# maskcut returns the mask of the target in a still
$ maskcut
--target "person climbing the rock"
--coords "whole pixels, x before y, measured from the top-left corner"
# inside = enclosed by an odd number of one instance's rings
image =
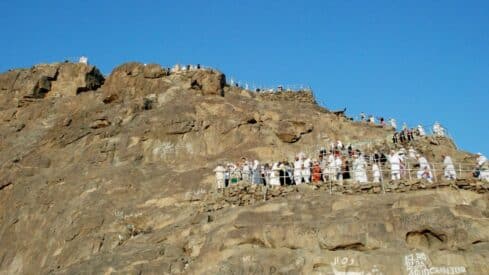
[[[420,179],[425,179],[431,183],[432,181],[433,176],[428,162],[427,159],[419,154],[416,155],[418,161],[419,169],[417,173],[417,178]]]
[[[217,190],[220,191],[224,189],[225,187],[225,175],[226,169],[220,164],[218,164],[216,168],[213,170],[215,173],[216,182]]]
[[[447,155],[443,154],[442,156],[443,160],[444,174],[445,179],[451,180],[455,180],[457,176],[456,175],[455,167],[454,166],[451,157]]]
[[[389,156],[388,154],[388,160],[391,166],[390,165],[391,175],[391,180],[400,180],[400,171],[401,159],[397,153],[392,150],[390,154]]]

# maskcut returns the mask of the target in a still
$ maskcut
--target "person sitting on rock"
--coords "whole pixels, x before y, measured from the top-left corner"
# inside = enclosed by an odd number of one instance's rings
[[[219,191],[225,188],[225,175],[226,169],[220,164],[218,164],[218,165],[214,170],[215,173],[217,190]]]
[[[447,155],[442,155],[443,159],[444,173],[444,177],[449,180],[455,180],[456,178],[456,173],[455,168],[452,161],[451,157]]]
[[[365,159],[360,155],[355,154],[353,157],[354,159],[353,164],[353,168],[354,178],[357,183],[367,183],[368,180],[367,177],[365,166]]]
[[[428,162],[427,159],[419,154],[416,155],[416,156],[418,160],[419,168],[418,172],[417,173],[417,178],[420,179],[425,179],[429,181],[430,182],[432,182],[433,175],[432,175],[430,167]]]
[[[392,153],[388,156],[388,160],[391,166],[390,168],[391,170],[391,179],[394,180],[400,180],[400,171],[401,159],[398,154],[393,151],[390,152]]]

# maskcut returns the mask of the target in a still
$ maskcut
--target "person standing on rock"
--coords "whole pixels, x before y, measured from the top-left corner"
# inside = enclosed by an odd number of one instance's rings
[[[321,172],[321,180],[324,182],[328,181],[327,180],[327,170],[328,164],[326,159],[325,159],[323,154],[321,154],[318,156],[319,160],[319,164]]]
[[[321,179],[321,170],[319,162],[317,160],[313,160],[312,175],[312,182],[314,185],[318,185],[320,183]]]
[[[273,186],[280,186],[280,169],[279,167],[280,163],[274,163],[272,167],[272,170],[270,176],[270,185]]]
[[[422,125],[420,123],[417,127],[419,135],[420,136],[426,136],[425,130],[424,129]]]
[[[310,183],[311,173],[311,159],[309,158],[303,158],[303,167],[301,173],[303,180],[304,178],[305,183],[309,184]]]
[[[389,121],[392,128],[394,128],[395,131],[397,128],[397,124],[395,119],[393,118],[392,117]]]
[[[339,153],[339,151],[336,155],[334,163],[335,173],[335,177],[337,181],[342,181],[343,179],[342,166],[343,168],[343,161]]]
[[[258,160],[255,160],[252,169],[252,184],[261,184],[262,182],[261,176],[262,174],[260,167],[261,168],[260,164]]]
[[[328,181],[336,181],[336,169],[335,158],[332,152],[330,151],[327,156],[327,175]]]
[[[300,185],[302,182],[302,169],[303,163],[299,156],[296,156],[294,164],[294,181],[296,185]]]
[[[243,180],[247,182],[251,182],[251,168],[249,162],[245,159],[243,160],[242,169],[242,176]]]
[[[393,151],[390,152],[392,153],[388,156],[388,160],[391,166],[391,179],[394,180],[400,180],[400,171],[401,159],[398,154]]]
[[[456,178],[456,173],[455,168],[452,161],[451,157],[447,155],[442,155],[443,159],[444,158],[443,162],[444,170],[444,177],[449,180],[455,180]]]
[[[225,175],[226,169],[220,164],[218,164],[218,165],[214,170],[215,173],[217,190],[219,191],[225,188]]]
[[[356,154],[352,157],[354,158],[353,164],[354,178],[357,183],[367,183],[367,176],[365,166],[365,162],[364,158],[360,155],[360,156]]]
[[[418,163],[419,165],[419,169],[417,173],[417,178],[420,179],[425,179],[429,181],[429,182],[433,182],[432,181],[433,176],[428,162],[427,159],[419,154],[417,154]]]

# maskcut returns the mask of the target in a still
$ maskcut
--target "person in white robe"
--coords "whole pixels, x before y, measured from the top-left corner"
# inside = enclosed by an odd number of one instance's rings
[[[302,170],[303,162],[298,155],[295,159],[294,166],[294,181],[296,185],[300,185],[302,182]]]
[[[242,167],[242,178],[244,181],[251,182],[251,167],[248,161],[245,160]]]
[[[419,124],[417,127],[418,131],[420,136],[426,136],[426,133],[422,125]]]
[[[388,160],[390,164],[391,174],[391,179],[394,180],[400,180],[400,171],[401,159],[398,154],[393,151],[392,150],[390,155],[388,155]]]
[[[394,128],[396,131],[397,127],[397,124],[395,119],[393,118],[392,117],[389,121],[392,128]]]
[[[484,180],[489,181],[489,167],[488,162],[486,157],[480,153],[477,153],[477,158],[476,163],[477,165],[476,170],[480,171],[479,172],[479,176],[477,177],[481,180]]]
[[[365,166],[366,165],[364,157],[360,156],[359,156],[355,154],[353,157],[354,158],[353,165],[354,178],[356,182],[361,183],[367,183],[368,180],[367,177]]]
[[[457,176],[456,175],[456,171],[452,161],[451,157],[445,154],[443,162],[444,170],[444,177],[447,179],[451,180],[455,180]]]
[[[274,163],[272,167],[272,170],[270,176],[270,185],[275,186],[280,186],[280,176],[279,178],[280,172],[279,163]]]
[[[255,160],[252,169],[252,183],[255,184],[261,184],[262,182],[261,178],[262,176],[261,172],[261,168],[260,164],[258,160]]]
[[[327,158],[327,168],[328,180],[331,181],[335,181],[337,180],[336,175],[336,164],[334,155],[332,153],[328,153]]]
[[[429,164],[426,158],[418,154],[417,156],[419,167],[419,169],[417,173],[417,178],[420,179],[425,179],[431,182],[433,177]]]
[[[221,164],[217,164],[219,165],[214,169],[216,180],[216,185],[218,190],[224,189],[225,187],[225,174],[226,170]]]
[[[307,159],[303,159],[303,167],[301,173],[303,180],[304,178],[305,183],[309,184],[310,182],[311,172],[311,168],[312,162],[310,158],[305,158]]]
[[[336,180],[341,181],[343,180],[343,175],[342,171],[343,161],[340,155],[338,154],[335,158],[335,174]]]

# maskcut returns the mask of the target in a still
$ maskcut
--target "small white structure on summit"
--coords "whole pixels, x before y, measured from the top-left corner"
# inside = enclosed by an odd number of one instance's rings
[[[79,63],[87,64],[88,66],[88,58],[85,56],[81,56],[79,59]]]

